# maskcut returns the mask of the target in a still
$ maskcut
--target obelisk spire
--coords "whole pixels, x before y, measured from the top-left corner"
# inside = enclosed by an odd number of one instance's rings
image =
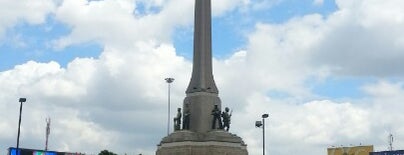
[[[208,132],[213,130],[212,126],[213,124],[212,110],[216,105],[220,110],[221,106],[221,102],[218,96],[218,90],[214,81],[212,71],[212,59],[211,24],[211,0],[195,0],[194,47],[192,76],[188,87],[186,91],[187,96],[184,100],[183,108],[185,112],[189,111],[190,115],[189,120],[189,130],[192,131],[202,133]]]
[[[218,90],[214,81],[212,71],[212,56],[211,21],[211,0],[195,0],[195,10],[194,33],[194,47],[193,64],[193,68],[191,80],[189,85],[186,91],[187,94],[197,92],[206,92],[211,93],[218,94]]]

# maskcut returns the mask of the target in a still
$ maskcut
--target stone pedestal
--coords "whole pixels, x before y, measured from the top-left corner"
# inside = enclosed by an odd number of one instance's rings
[[[205,133],[211,131],[212,129],[212,124],[213,120],[212,109],[213,111],[215,105],[218,105],[219,109],[221,109],[221,101],[217,94],[210,93],[204,92],[197,92],[193,93],[187,94],[187,96],[184,100],[183,108],[185,112],[186,111],[189,110],[190,114],[190,126],[189,130],[191,131],[200,133],[201,132]]]
[[[202,133],[198,133],[190,131],[179,131],[175,132],[164,138],[158,146],[158,151],[157,149],[156,155],[248,155],[246,145],[241,138],[236,135],[220,130],[210,131],[212,132]]]

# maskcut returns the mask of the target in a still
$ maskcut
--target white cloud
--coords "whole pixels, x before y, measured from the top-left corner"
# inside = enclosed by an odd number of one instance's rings
[[[373,96],[384,97],[388,98],[389,97],[395,97],[400,96],[400,94],[404,93],[404,92],[402,92],[403,87],[403,83],[394,83],[394,84],[384,81],[382,81],[374,85],[368,85],[363,87],[363,90],[367,93]]]
[[[50,0],[38,0],[34,1],[26,0],[14,1],[2,0],[0,3],[0,37],[1,40],[7,29],[11,28],[15,25],[20,22],[25,22],[29,24],[40,24],[45,22],[46,18],[49,13],[53,12],[56,7],[54,1]]]
[[[123,46],[131,46],[134,42],[151,40],[158,41],[169,41],[173,31],[176,27],[189,26],[192,22],[194,2],[187,0],[159,1],[140,1],[142,5],[145,5],[147,9],[151,7],[158,7],[162,9],[158,12],[145,15],[141,14],[136,14],[137,3],[133,0],[117,1],[112,0],[96,1],[76,0],[78,1],[64,1],[56,12],[57,19],[68,25],[72,28],[72,32],[68,35],[54,41],[55,48],[59,49],[73,44],[77,44],[94,41],[98,42],[102,45],[107,44],[111,44]],[[246,2],[230,0],[218,1],[212,4],[212,11],[215,16],[225,14],[225,13],[243,5],[247,5]],[[181,5],[181,9],[177,8]]]
[[[72,32],[67,36],[61,38],[55,42],[56,48],[63,48],[72,44],[77,44],[92,41],[98,41],[102,46],[105,42],[118,44],[122,42],[127,44],[134,40],[130,38],[135,38],[150,37],[151,33],[143,24],[143,30],[140,23],[136,21],[132,13],[135,7],[135,3],[132,1],[114,1],[110,0],[106,1],[92,1],[88,2],[85,0],[79,0],[77,1],[64,1],[57,10],[56,14],[56,18],[70,26],[72,28]],[[140,29],[143,31],[135,31]]]
[[[254,121],[258,119],[262,113],[272,112],[272,125],[269,129],[269,146],[272,154],[290,154],[298,151],[304,154],[324,154],[327,147],[332,145],[367,144],[374,144],[377,150],[383,150],[384,140],[388,132],[397,133],[402,130],[402,116],[398,109],[404,108],[400,103],[403,89],[402,82],[395,83],[387,82],[366,86],[362,88],[369,96],[359,100],[349,99],[349,102],[340,103],[333,101],[317,101],[308,87],[312,79],[321,79],[330,76],[372,76],[389,78],[396,77],[401,81],[403,72],[399,68],[403,58],[401,46],[396,46],[401,38],[401,32],[397,28],[402,26],[400,18],[404,10],[396,5],[402,2],[392,2],[386,5],[378,5],[378,1],[367,2],[363,1],[338,1],[339,10],[327,17],[314,14],[294,18],[282,24],[273,24],[261,23],[257,24],[255,31],[249,35],[249,42],[246,51],[237,52],[233,56],[216,66],[223,77],[219,77],[219,86],[224,93],[222,97],[223,102],[238,107],[250,117],[234,117],[242,122],[251,122],[252,127]],[[249,145],[250,153],[259,154],[260,144],[259,131],[234,122],[236,132],[240,131]],[[273,90],[287,93],[286,98],[279,99],[267,94]],[[382,10],[381,15],[371,16],[377,12],[370,10]]]
[[[234,112],[231,131],[240,135],[247,143],[250,154],[261,154],[261,130],[254,128],[254,121],[259,120],[262,113],[270,113],[268,120],[268,147],[271,154],[289,154],[297,152],[304,154],[324,154],[327,146],[342,144],[346,145],[364,143],[374,144],[381,150],[387,129],[397,134],[398,146],[402,145],[404,127],[401,101],[404,91],[402,82],[393,82],[388,80],[363,86],[362,90],[367,94],[366,98],[356,100],[340,101],[318,99],[309,88],[310,80],[325,78],[329,76],[380,75],[387,77],[398,75],[400,81],[402,73],[400,69],[402,56],[402,14],[401,1],[391,1],[381,4],[377,1],[364,1],[338,0],[339,10],[326,17],[315,14],[294,18],[282,24],[258,23],[252,33],[247,36],[248,41],[245,49],[235,53],[230,57],[222,60],[214,59],[214,72],[224,106],[234,107]],[[64,69],[57,62],[41,63],[31,61],[0,73],[0,137],[2,146],[14,146],[15,127],[18,116],[18,97],[28,97],[28,102],[24,104],[22,146],[32,148],[43,148],[42,142],[44,135],[45,117],[52,116],[53,123],[51,137],[51,148],[57,150],[91,152],[95,153],[103,148],[118,152],[143,152],[153,153],[158,142],[165,134],[166,98],[166,84],[163,78],[172,77],[176,79],[172,86],[172,108],[180,107],[185,96],[184,92],[191,73],[191,61],[177,55],[175,47],[169,41],[174,28],[191,24],[193,2],[182,0],[141,2],[153,6],[161,7],[160,12],[138,16],[135,10],[138,4],[133,1],[90,1],[78,0],[76,1],[64,1],[56,10],[56,18],[71,27],[72,33],[55,41],[55,45],[60,48],[89,41],[96,41],[105,48],[98,58],[76,58]],[[251,1],[221,1],[214,6],[215,14],[223,16],[240,5],[254,5]],[[287,94],[283,97],[272,96],[273,91]]]
[[[372,109],[372,116],[370,122],[372,122],[372,132],[381,134],[374,134],[375,139],[371,141],[376,145],[378,150],[385,150],[387,147],[387,134],[392,133],[395,137],[395,144],[396,149],[400,149],[400,148],[404,143],[402,139],[403,137],[401,133],[404,129],[403,125],[404,115],[401,111],[403,108],[402,100],[403,102],[404,88],[402,82],[391,82],[381,81],[376,83],[367,85],[362,88],[371,96],[371,100],[368,100],[369,103],[373,104]]]
[[[253,128],[254,122],[261,119],[261,114],[268,113],[271,115],[266,119],[267,127],[266,131],[267,137],[267,146],[271,154],[289,154],[295,152],[300,152],[303,154],[326,154],[326,147],[343,145],[348,146],[351,144],[356,145],[375,145],[376,150],[385,150],[387,143],[387,136],[391,131],[396,137],[397,147],[402,145],[401,138],[403,137],[400,133],[403,129],[403,121],[404,116],[401,111],[403,107],[402,102],[404,89],[400,83],[380,82],[381,83],[372,84],[365,86],[366,89],[379,90],[382,92],[389,92],[389,96],[377,93],[375,94],[371,91],[372,95],[363,100],[352,100],[352,102],[338,102],[327,100],[317,100],[299,103],[294,100],[269,98],[265,94],[257,93],[248,95],[244,95],[246,106],[242,111],[236,111],[232,121],[233,125],[232,131],[238,133],[242,136],[249,146],[249,150],[251,154],[260,154],[261,146],[262,129]]]
[[[337,1],[340,10],[327,17],[325,26],[326,30],[323,34],[323,38],[317,45],[313,47],[314,54],[313,58],[314,65],[326,65],[336,69],[335,72],[341,74],[365,76],[394,76],[401,75],[404,73],[397,67],[403,65],[401,60],[404,56],[401,40],[403,35],[401,29],[404,25],[403,15],[404,9],[399,6],[404,5],[402,1],[391,1],[387,2],[375,1],[342,1]]]
[[[340,144],[358,144],[365,141],[366,137],[372,136],[370,130],[372,125],[368,120],[372,111],[361,105],[357,105],[350,103],[339,103],[326,100],[320,101],[315,101],[299,104],[286,100],[278,100],[269,98],[260,94],[254,94],[246,97],[248,104],[245,111],[236,113],[233,119],[233,129],[242,136],[249,146],[249,150],[251,154],[260,154],[262,142],[262,129],[254,128],[254,122],[261,119],[261,114],[269,113],[270,117],[266,119],[266,133],[267,147],[271,154],[289,154],[295,152],[300,152],[303,154],[324,154],[328,146]]]
[[[224,14],[229,11],[231,11],[237,8],[245,5],[248,3],[248,0],[222,0],[218,1],[212,1],[212,12],[213,16],[220,16]]]
[[[61,68],[56,62],[40,63],[32,61],[0,74],[0,81],[5,84],[0,86],[1,96],[1,109],[14,109],[1,114],[1,126],[6,128],[2,129],[2,137],[11,139],[16,133],[11,127],[18,116],[17,105],[13,102],[20,97],[26,97],[28,101],[25,105],[24,110],[22,138],[24,142],[23,146],[31,148],[42,148],[42,145],[34,142],[42,137],[42,123],[47,116],[51,116],[54,123],[51,144],[53,149],[57,150],[91,152],[96,152],[100,150],[109,148],[121,151],[152,150],[163,135],[162,126],[165,109],[160,107],[166,105],[166,85],[163,79],[175,73],[182,75],[190,72],[191,64],[181,57],[176,56],[175,49],[170,44],[156,44],[152,42],[140,42],[130,49],[123,49],[107,46],[99,59],[78,58],[68,64],[67,68]],[[181,105],[184,90],[188,80],[188,76],[178,76],[171,92],[181,95],[172,95],[173,109]],[[146,143],[137,143],[127,138],[148,142]],[[8,147],[12,144],[3,144]],[[28,129],[29,125],[34,127]]]
[[[313,3],[313,4],[318,5],[322,5],[324,2],[324,0],[314,0]]]
[[[317,15],[311,15],[300,19],[292,20],[288,23],[281,25],[257,24],[255,31],[248,36],[249,42],[247,48],[246,61],[244,65],[247,65],[246,73],[243,73],[250,76],[248,80],[255,81],[252,83],[257,85],[252,88],[254,89],[261,88],[262,91],[275,90],[285,92],[296,97],[311,96],[304,83],[305,80],[310,77],[315,76],[321,72],[322,68],[313,68],[306,62],[310,60],[310,47],[320,39],[322,35],[318,29],[323,24],[321,16]]]

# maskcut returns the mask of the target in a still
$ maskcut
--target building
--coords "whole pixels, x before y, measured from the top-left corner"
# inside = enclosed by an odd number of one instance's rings
[[[342,147],[328,148],[327,151],[328,155],[369,155],[372,151],[373,153],[373,145],[369,145],[367,146],[360,146],[346,147]]]
[[[404,155],[404,150],[395,150],[393,151],[389,151],[375,152],[371,152],[370,155]]]

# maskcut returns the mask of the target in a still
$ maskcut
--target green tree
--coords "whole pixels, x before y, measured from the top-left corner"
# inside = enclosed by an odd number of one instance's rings
[[[107,150],[105,150],[101,151],[98,155],[118,155],[114,153]]]

